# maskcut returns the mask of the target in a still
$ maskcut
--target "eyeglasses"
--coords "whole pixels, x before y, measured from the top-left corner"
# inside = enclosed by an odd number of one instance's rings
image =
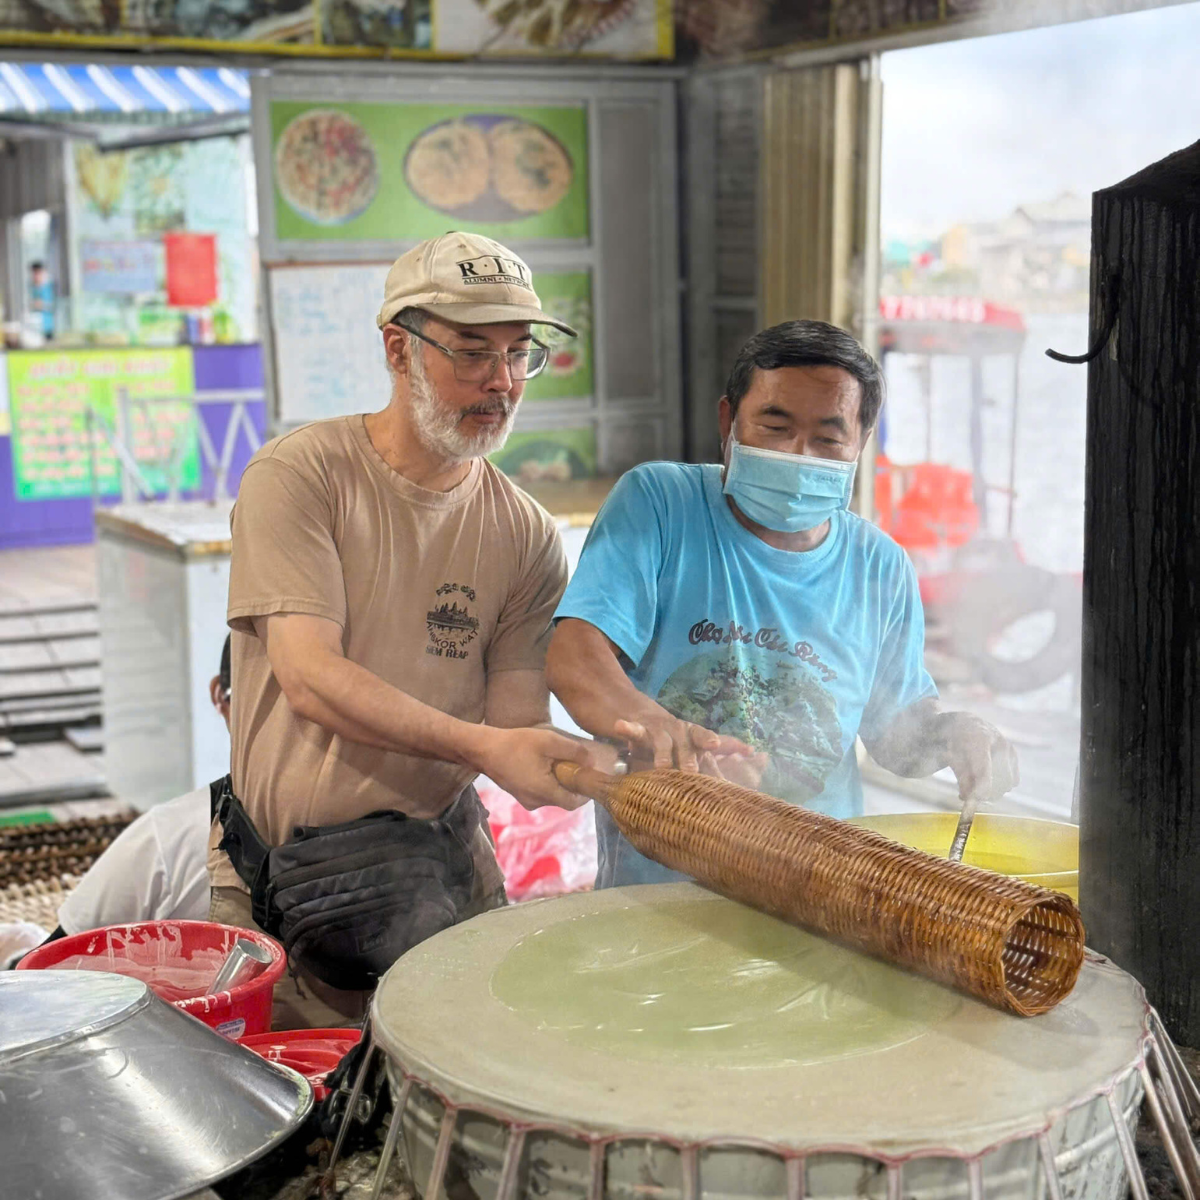
[[[549,349],[534,338],[532,347],[504,352],[479,349],[451,349],[402,322],[393,322],[395,326],[437,349],[451,359],[456,380],[463,382],[486,382],[496,374],[501,357],[506,360],[510,377],[517,382],[532,379],[542,372],[548,361]]]

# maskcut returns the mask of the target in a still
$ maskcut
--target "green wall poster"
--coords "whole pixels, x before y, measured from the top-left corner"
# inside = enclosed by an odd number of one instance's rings
[[[87,406],[113,430],[117,426],[117,393],[123,387],[131,397],[192,395],[193,366],[190,348],[182,348],[20,352],[9,354],[7,363],[12,422],[15,495],[24,501],[86,496],[92,492],[92,462],[88,436]],[[168,466],[181,437],[187,440],[180,468],[180,488],[190,490],[200,486],[199,448],[188,402],[155,404],[147,421],[140,404],[130,407],[131,450],[149,485],[159,492],[168,489]],[[116,457],[103,438],[97,437],[96,468],[102,495],[120,492],[120,477]]]
[[[502,449],[491,455],[490,460],[520,485],[527,486],[545,482],[566,482],[595,476],[597,468],[596,430],[593,425],[583,427],[524,431],[511,435]]]
[[[458,226],[502,240],[585,240],[589,237],[587,112],[585,106],[491,106],[372,103],[314,104],[302,101],[274,101],[269,104],[277,239],[318,241],[415,240],[436,236]]]
[[[548,364],[542,373],[527,384],[524,399],[530,401],[591,398],[593,391],[593,332],[591,278],[589,271],[571,272],[535,272],[534,283],[543,311],[566,322],[576,329],[578,337],[572,338],[551,326],[534,326],[533,333],[536,338],[548,346],[550,353]]]

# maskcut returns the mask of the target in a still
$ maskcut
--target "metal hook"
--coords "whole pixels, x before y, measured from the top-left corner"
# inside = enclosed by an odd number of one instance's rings
[[[1107,315],[1101,332],[1089,350],[1083,355],[1067,355],[1048,348],[1045,355],[1056,361],[1069,364],[1086,364],[1096,358],[1108,344],[1117,322],[1120,274],[1115,272],[1107,279],[1107,286],[1101,285],[1100,298]]]
[[[377,1051],[369,1015],[365,1022],[362,1039],[366,1044],[365,1053],[354,1081],[330,1157],[329,1164],[320,1181],[320,1193],[322,1197],[328,1196],[333,1197],[336,1193],[336,1169],[347,1132],[354,1118],[369,1069]]]

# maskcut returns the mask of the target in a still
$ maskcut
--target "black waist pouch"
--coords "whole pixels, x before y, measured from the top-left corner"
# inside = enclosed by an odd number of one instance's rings
[[[455,923],[471,901],[474,879],[471,840],[485,813],[474,787],[469,785],[439,818],[421,821],[390,810],[333,826],[296,826],[291,840],[278,847],[266,846],[225,777],[217,810],[225,834],[220,845],[250,889],[255,922],[282,942],[290,958],[326,984],[340,989],[367,990],[411,947]]]

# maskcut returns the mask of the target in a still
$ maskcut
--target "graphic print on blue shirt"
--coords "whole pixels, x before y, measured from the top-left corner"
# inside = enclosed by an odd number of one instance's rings
[[[720,733],[732,735],[771,757],[760,788],[792,803],[806,804],[822,792],[828,777],[843,759],[842,736],[836,698],[828,685],[837,680],[836,672],[826,669],[807,642],[781,646],[778,629],[770,626],[749,633],[732,621],[724,630],[709,621],[698,621],[687,633],[692,645],[715,639],[728,648],[699,653],[675,670],[662,685],[655,699],[674,716]]]
[[[657,463],[637,467],[620,480],[596,520],[556,616],[580,618],[599,628],[621,650],[626,673],[636,687],[678,717],[736,737],[770,756],[759,788],[773,795],[843,819],[861,812],[861,789],[853,742],[881,732],[902,708],[937,692],[923,665],[923,617],[913,569],[902,549],[871,524],[847,512],[836,513],[824,543],[809,552],[790,552],[769,546],[743,527],[729,509],[721,489],[720,467]],[[669,877],[659,868],[609,880],[602,875],[599,884]],[[598,812],[603,862],[608,824]],[[626,843],[622,858],[640,859]]]

